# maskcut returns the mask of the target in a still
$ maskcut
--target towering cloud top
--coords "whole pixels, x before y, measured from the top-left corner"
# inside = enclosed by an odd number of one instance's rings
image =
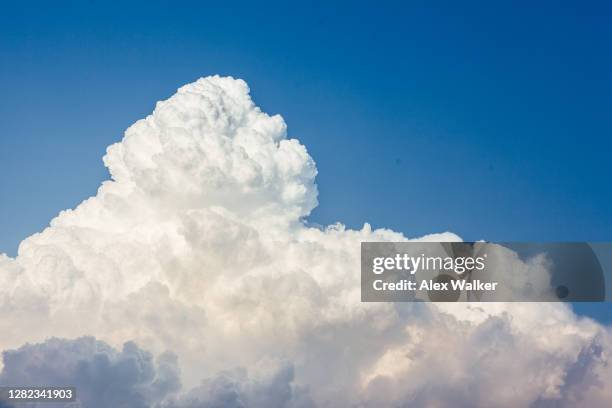
[[[286,124],[279,115],[270,116],[260,110],[250,98],[248,85],[243,81],[215,76],[202,79],[180,88],[176,94],[167,100],[158,103],[152,115],[137,122],[128,129],[122,141],[109,147],[104,160],[114,180],[120,183],[131,184],[156,201],[185,208],[198,208],[221,206],[242,215],[271,214],[282,214],[293,220],[310,212],[316,204],[315,165],[303,146],[296,140],[286,140]]]
[[[261,234],[279,235],[296,225],[317,205],[316,166],[303,145],[294,139],[286,139],[286,124],[279,115],[269,116],[252,102],[246,82],[239,79],[215,76],[200,79],[182,87],[169,99],[157,103],[154,112],[127,129],[123,140],[110,146],[103,160],[113,179],[103,183],[96,195],[80,204],[76,209],[64,211],[51,222],[51,227],[25,240],[19,247],[19,264],[28,271],[28,286],[33,280],[38,292],[51,297],[51,308],[71,307],[133,292],[151,281],[161,281],[175,292],[194,285],[182,281],[180,264],[189,263],[189,274],[194,272],[194,256],[198,256],[200,279],[212,279],[210,268],[219,268],[218,256],[233,257],[235,262],[229,269],[251,267],[262,252]],[[240,242],[244,245],[240,254],[232,253]],[[16,284],[25,284],[21,278]]]

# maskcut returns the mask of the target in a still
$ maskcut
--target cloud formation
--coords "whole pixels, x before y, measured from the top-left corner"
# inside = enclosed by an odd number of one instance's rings
[[[205,380],[198,386],[176,399],[172,398],[162,404],[162,408],[248,408],[268,408],[272,407],[303,408],[311,408],[315,406],[306,389],[294,385],[294,367],[290,362],[264,361],[251,368],[251,371],[255,371],[254,375],[250,375],[246,369],[242,368],[221,372],[217,376]]]
[[[62,387],[73,386],[77,389],[78,403],[73,405],[95,408],[119,407],[146,408],[163,399],[168,395],[180,389],[179,371],[176,356],[166,353],[154,359],[151,353],[143,350],[132,342],[125,343],[120,351],[89,336],[71,340],[52,338],[40,344],[27,344],[16,350],[4,351],[3,356],[4,368],[0,376],[0,384],[7,386],[38,386],[42,385]],[[38,404],[44,406],[49,403]]]
[[[171,353],[164,353],[154,358],[151,353],[140,348],[134,342],[127,342],[118,350],[92,337],[83,337],[73,340],[53,338],[38,344],[27,344],[17,349],[3,352],[4,369],[0,376],[0,385],[17,387],[45,385],[59,387],[73,386],[77,389],[76,401],[65,403],[28,403],[28,408],[51,406],[106,408],[110,407],[141,408],[151,407],[164,408],[253,407],[258,408],[283,407],[307,408],[314,406],[306,390],[294,386],[294,366],[288,362],[270,360],[261,362],[248,370],[244,368],[236,368],[218,373],[213,377],[204,379],[200,385],[180,395],[178,393],[181,387],[177,357]],[[6,401],[0,401],[0,407],[13,405]]]
[[[178,357],[183,393],[160,392],[146,376],[144,389],[137,375],[127,382],[126,396],[142,396],[144,406],[161,403],[168,407],[313,406],[329,407],[430,406],[452,403],[465,406],[610,405],[612,374],[608,364],[611,342],[610,329],[574,315],[564,304],[366,304],[360,302],[359,251],[361,241],[407,241],[405,235],[385,229],[372,230],[366,223],[361,230],[350,230],[339,224],[320,229],[302,222],[317,204],[316,167],[303,144],[288,138],[283,118],[265,114],[252,102],[245,81],[214,76],[184,86],[168,100],[158,103],[153,113],[128,128],[122,141],[109,147],[103,160],[113,179],[102,183],[96,195],[53,219],[47,229],[22,241],[16,259],[0,255],[0,349],[16,349],[26,342],[39,342],[22,352],[28,355],[38,352],[50,367],[59,363],[33,347],[46,349],[63,341],[46,338],[93,336],[107,343],[108,362],[121,361],[134,353],[110,351],[131,340],[158,356],[169,350]],[[19,371],[5,357],[3,379],[18,381]],[[460,240],[455,234],[447,233],[419,238],[433,241]],[[179,372],[161,366],[169,378]],[[42,375],[36,381],[49,381]]]

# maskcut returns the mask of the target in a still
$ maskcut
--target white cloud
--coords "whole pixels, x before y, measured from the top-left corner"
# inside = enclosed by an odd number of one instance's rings
[[[606,364],[612,346],[608,329],[588,320],[577,318],[562,304],[499,304],[457,305],[360,303],[359,242],[368,240],[401,241],[408,238],[387,229],[373,230],[366,224],[361,230],[349,230],[338,224],[322,229],[307,227],[302,221],[317,204],[316,166],[299,141],[286,138],[286,126],[281,116],[268,116],[253,104],[245,82],[231,78],[209,77],[183,87],[170,99],[158,103],[153,114],[129,127],[122,142],[110,146],[104,160],[114,180],[103,183],[96,195],[53,219],[49,228],[22,241],[17,258],[0,257],[0,349],[18,348],[25,342],[41,342],[51,336],[74,338],[90,334],[116,347],[131,339],[156,354],[169,349],[178,355],[185,390],[197,387],[190,395],[211,405],[230,388],[243,400],[254,401],[260,393],[280,407],[309,401],[319,406],[440,405],[451,401],[466,405],[524,406],[534,404],[572,405],[579,397],[593,406],[609,406],[612,373]],[[250,372],[270,361],[290,361],[283,381],[263,380]],[[244,366],[247,374],[216,380],[218,373]],[[422,238],[428,240],[458,240],[456,235],[448,233]],[[308,390],[308,399],[296,400],[288,390]],[[175,404],[187,404],[189,396],[176,398]]]

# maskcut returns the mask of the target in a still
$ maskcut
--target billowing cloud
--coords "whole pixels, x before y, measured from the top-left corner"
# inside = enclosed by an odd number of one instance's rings
[[[76,387],[79,406],[98,408],[117,407],[144,408],[164,399],[168,395],[180,389],[179,371],[176,356],[166,353],[154,359],[150,353],[141,349],[132,342],[125,343],[120,351],[90,337],[83,337],[75,340],[68,340],[53,338],[41,344],[28,344],[16,350],[4,351],[3,356],[4,368],[0,376],[0,384],[17,387],[42,385],[59,387],[72,386]]]
[[[176,399],[172,398],[162,404],[163,408],[256,408],[286,407],[297,408],[311,408],[315,406],[308,393],[308,389],[297,387],[293,384],[294,376],[294,367],[290,362],[265,361],[248,370],[239,368],[222,372],[212,378],[205,380],[198,386]],[[248,371],[255,371],[252,375]]]
[[[171,353],[163,353],[156,357],[131,342],[126,343],[118,350],[92,337],[83,337],[72,340],[53,338],[38,344],[27,344],[17,349],[3,352],[4,369],[0,375],[0,385],[17,387],[46,385],[52,387],[76,387],[76,401],[63,403],[27,403],[28,407],[52,406],[105,408],[109,407],[142,408],[150,407],[165,408],[253,407],[258,408],[283,407],[308,408],[314,406],[306,390],[294,385],[294,368],[290,362],[269,360],[261,362],[248,370],[240,367],[218,373],[213,377],[204,379],[200,385],[180,395],[180,373],[176,356]],[[15,405],[5,401],[0,401],[0,407]]]
[[[22,241],[16,259],[0,255],[0,349],[14,349],[26,342],[42,343],[50,336],[73,338],[90,334],[117,349],[130,340],[157,356],[169,350],[178,356],[183,393],[163,397],[168,407],[211,406],[438,406],[452,402],[464,406],[609,405],[612,373],[608,363],[611,344],[610,329],[576,316],[563,304],[397,304],[360,302],[359,250],[361,241],[407,241],[405,235],[385,229],[372,230],[366,223],[361,230],[349,230],[340,224],[318,229],[303,222],[317,203],[316,166],[303,145],[287,136],[283,118],[265,114],[252,101],[245,81],[210,76],[183,87],[170,99],[158,103],[153,113],[128,128],[122,141],[109,147],[104,161],[113,179],[102,183],[96,195],[53,219],[47,229]],[[446,233],[419,238],[433,241],[460,240],[455,234]]]

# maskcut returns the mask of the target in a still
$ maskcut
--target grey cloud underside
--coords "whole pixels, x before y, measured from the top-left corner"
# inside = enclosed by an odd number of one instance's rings
[[[177,394],[181,387],[179,370],[176,355],[165,353],[155,358],[132,342],[125,343],[122,349],[118,350],[92,337],[83,337],[73,340],[53,338],[39,344],[30,344],[3,353],[4,368],[0,378],[0,384],[13,387],[34,386],[71,386],[77,388],[77,401],[65,403],[31,403],[29,407],[78,406],[96,408],[144,408],[148,407],[173,408],[305,407],[313,407],[312,402],[305,391],[293,386],[294,374],[292,363],[268,361],[255,377],[250,377],[246,369],[240,368],[221,373],[182,395]],[[0,402],[0,406],[11,406],[7,403]]]
[[[78,401],[81,406],[94,408],[123,407],[143,408],[152,406],[156,402],[164,399],[167,395],[180,389],[179,371],[176,356],[169,354],[163,354],[154,359],[152,355],[132,342],[126,343],[121,350],[117,350],[102,342],[90,337],[83,337],[75,340],[52,338],[43,343],[23,346],[16,350],[4,351],[3,356],[4,369],[0,375],[0,384],[7,386],[74,386],[78,391]],[[41,407],[49,403],[40,403]],[[68,402],[67,406],[76,405]]]

